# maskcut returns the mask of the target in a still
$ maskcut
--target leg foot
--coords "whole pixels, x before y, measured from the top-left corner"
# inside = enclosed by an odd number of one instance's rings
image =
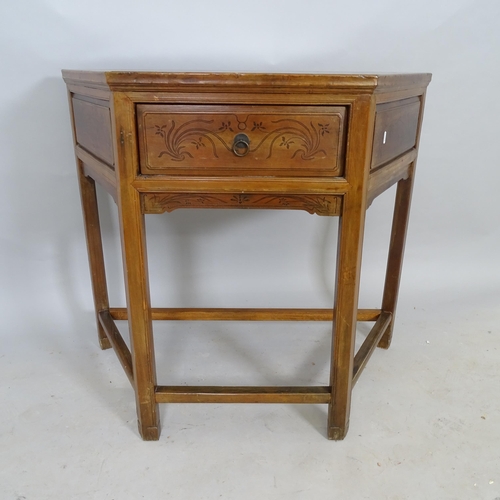
[[[99,344],[101,349],[104,350],[110,349],[112,346],[108,339],[104,334],[104,338],[99,332]]]
[[[347,422],[347,424],[344,428],[340,427],[328,427],[328,439],[338,441],[342,440],[346,437],[348,430],[349,426],[349,422]]]
[[[159,440],[161,429],[159,423],[157,426],[149,427],[145,427],[141,426],[140,422],[138,422],[138,426],[139,432],[141,436],[144,441],[155,441]]]
[[[391,325],[387,330],[377,345],[377,347],[388,350],[387,349],[390,347],[392,339],[392,332],[393,328],[391,323]]]

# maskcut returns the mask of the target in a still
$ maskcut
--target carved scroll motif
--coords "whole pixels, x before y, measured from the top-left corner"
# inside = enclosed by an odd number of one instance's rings
[[[278,209],[289,209],[304,210],[312,214],[325,215],[340,215],[342,197],[338,195],[281,194],[277,195],[260,194],[196,193],[172,193],[152,194],[142,194],[143,212],[148,214],[170,212],[179,208],[248,208],[263,209],[267,208]]]
[[[315,122],[311,121],[307,124],[299,120],[287,118],[270,121],[265,127],[262,121],[253,120],[251,131],[261,131],[255,146],[250,148],[249,153],[257,153],[261,148],[265,150],[265,159],[270,159],[275,149],[280,148],[290,151],[290,158],[292,159],[298,156],[303,160],[314,160],[318,155],[324,158],[327,154],[321,143],[321,138],[330,133],[330,124],[325,117]],[[178,125],[174,119],[169,120],[168,123],[154,125],[155,134],[162,137],[165,147],[157,153],[158,159],[167,154],[173,161],[180,161],[197,156],[196,152],[201,152],[204,148],[211,151],[214,158],[219,158],[218,151],[219,146],[231,153],[233,147],[221,134],[227,131],[234,132],[233,125],[230,120],[215,123],[215,120],[206,120],[198,118]],[[246,122],[235,116],[239,125],[234,127],[242,130],[246,129]],[[269,125],[273,129],[268,131]],[[242,129],[241,124],[245,125]]]

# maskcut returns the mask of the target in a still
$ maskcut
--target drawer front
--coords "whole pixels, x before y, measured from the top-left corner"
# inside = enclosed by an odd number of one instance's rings
[[[371,169],[376,168],[404,153],[416,145],[416,141],[420,108],[420,99],[417,97],[378,105],[376,111],[373,150]]]
[[[237,175],[338,176],[342,174],[346,115],[344,107],[326,106],[232,106],[157,104],[139,104],[137,108],[141,173],[146,174],[192,175]]]

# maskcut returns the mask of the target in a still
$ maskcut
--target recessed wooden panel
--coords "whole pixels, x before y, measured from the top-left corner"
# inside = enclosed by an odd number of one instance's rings
[[[114,166],[110,110],[106,105],[106,101],[94,101],[83,100],[75,96],[72,100],[77,144],[110,166]]]
[[[345,108],[332,106],[235,106],[146,104],[137,106],[141,163],[141,172],[147,174],[214,175],[280,175],[303,176],[319,175],[338,176],[343,172],[343,145],[345,122]],[[248,139],[248,151],[243,147],[238,151],[242,156],[235,155],[234,146],[237,134],[244,134]]]
[[[375,168],[395,158],[415,146],[418,126],[418,121],[420,109],[420,100],[418,97],[377,105],[375,124],[373,151],[371,168]]]

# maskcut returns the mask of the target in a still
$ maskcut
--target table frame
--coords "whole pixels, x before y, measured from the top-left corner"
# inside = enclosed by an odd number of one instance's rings
[[[83,95],[90,99],[109,99],[115,169],[80,144],[73,124],[76,157],[99,340],[102,349],[113,348],[135,392],[139,430],[143,440],[158,440],[160,433],[159,403],[323,403],[328,405],[328,439],[342,440],[348,431],[352,390],[376,347],[388,348],[391,342],[399,289],[426,87],[430,77],[406,80],[405,86],[388,79],[385,89],[380,80],[373,82],[371,87],[352,84],[350,88],[316,94],[301,93],[301,102],[316,102],[326,97],[337,104],[350,107],[345,176],[341,178],[321,179],[199,178],[144,176],[140,174],[135,117],[135,104],[167,96],[150,87],[145,89],[138,84],[126,86],[123,78],[112,81],[112,73],[99,73],[94,77],[88,73],[64,72],[70,96]],[[145,227],[145,214],[171,210],[168,203],[157,207],[147,203],[148,195],[177,195],[186,199],[193,194],[222,193],[291,193],[298,196],[319,194],[338,201],[327,215],[340,215],[335,296],[333,309],[256,309],[150,308]],[[332,321],[331,372],[329,386],[305,387],[276,387],[166,386],[157,384],[152,326],[152,320]],[[374,198],[396,183],[397,188],[384,290],[380,309],[357,309],[363,239],[366,210]],[[421,106],[415,146],[376,169],[370,170],[377,104],[419,95]],[[127,301],[127,308],[110,307],[108,295],[95,183],[101,184],[113,197],[118,207]],[[356,321],[376,322],[359,350],[355,352]],[[128,320],[130,329],[130,351],[115,324],[116,320]],[[210,95],[197,90],[184,95],[184,99],[210,101]],[[239,93],[229,97],[229,102],[238,102]],[[377,94],[376,87],[383,87],[383,92]],[[263,92],[263,102],[269,96]]]

